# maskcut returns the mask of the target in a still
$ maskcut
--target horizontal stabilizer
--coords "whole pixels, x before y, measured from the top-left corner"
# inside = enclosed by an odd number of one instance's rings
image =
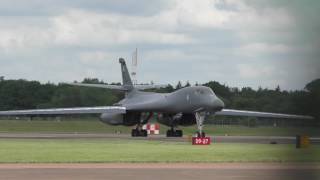
[[[274,118],[278,118],[295,119],[314,119],[314,118],[310,116],[298,115],[285,114],[275,113],[262,112],[252,111],[237,110],[231,109],[222,109],[224,110],[214,113],[217,115],[234,116],[244,116],[257,117]]]
[[[28,116],[33,115],[58,115],[77,114],[93,114],[110,113],[114,113],[125,114],[126,112],[126,108],[121,106],[99,106],[95,107],[86,107],[66,108],[62,108],[46,109],[42,109],[22,110],[16,110],[4,111],[0,111],[0,116],[20,116],[24,115]]]
[[[154,89],[165,88],[169,85],[134,85],[135,88],[141,90],[150,89]]]
[[[95,84],[79,83],[62,83],[64,84],[76,86],[93,87],[99,88],[103,88],[115,90],[124,91],[130,91],[130,88],[127,88],[121,85],[115,85],[99,84]],[[169,85],[134,85],[134,88],[137,89],[142,90],[149,89],[153,89],[164,88],[168,86]]]
[[[63,83],[66,84],[76,86],[92,87],[103,88],[115,90],[126,91],[130,90],[120,85],[115,85],[99,84],[95,84],[79,83]]]

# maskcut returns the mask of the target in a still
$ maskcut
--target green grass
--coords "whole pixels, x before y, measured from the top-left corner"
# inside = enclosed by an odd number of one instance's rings
[[[26,120],[0,120],[0,132],[68,132],[91,133],[113,133],[116,131],[120,131],[123,133],[130,133],[132,127],[116,126],[112,126],[104,124],[97,119],[90,118],[92,119],[74,119],[58,121],[52,120],[34,120],[30,121]],[[205,125],[205,133],[213,135],[243,135],[256,136],[260,135],[269,136],[294,136],[298,134],[306,134],[310,136],[320,136],[320,128],[304,127],[289,128],[283,127],[257,127],[233,126],[225,126]],[[184,134],[188,135],[193,134],[196,130],[196,126],[189,127],[180,127],[184,130]],[[160,133],[165,133],[168,128],[169,127],[161,126]]]
[[[110,141],[102,140],[45,140],[3,139],[0,142],[0,163],[64,163],[87,162],[165,162],[320,162],[320,145],[315,145],[307,149],[295,149],[294,145],[247,144],[231,144],[221,143],[208,146],[193,146],[189,143],[183,142],[165,142],[137,140],[114,140]]]
[[[93,119],[79,120],[69,119],[71,120],[56,121],[58,120],[4,120],[0,120],[0,132],[91,132],[104,133],[102,132],[111,133],[117,130],[121,130],[124,132],[130,132],[131,128],[122,126],[113,126],[107,125],[101,122],[97,119]]]

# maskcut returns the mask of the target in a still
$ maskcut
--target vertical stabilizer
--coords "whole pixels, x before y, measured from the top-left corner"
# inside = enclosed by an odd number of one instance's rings
[[[119,63],[121,64],[122,78],[123,83],[123,87],[129,90],[132,90],[133,88],[133,84],[130,77],[126,64],[125,60],[123,58],[119,58]]]

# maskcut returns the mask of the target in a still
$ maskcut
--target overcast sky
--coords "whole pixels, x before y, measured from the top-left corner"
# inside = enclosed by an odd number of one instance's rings
[[[66,82],[75,80],[80,81],[86,77],[95,77],[108,82],[121,82],[121,77],[118,57],[125,57],[130,68],[132,52],[138,47],[138,82],[154,82],[160,84],[170,83],[175,84],[180,80],[185,81],[204,83],[210,80],[215,80],[230,86],[244,87],[249,86],[256,88],[260,86],[274,89],[278,84],[283,89],[303,89],[305,84],[316,78],[320,78],[320,22],[319,18],[320,6],[320,1],[270,0],[251,1],[243,0],[165,0],[161,1],[139,0],[74,0],[70,1],[54,0],[0,0],[0,75],[8,79],[24,78],[30,80],[38,80],[42,82]]]

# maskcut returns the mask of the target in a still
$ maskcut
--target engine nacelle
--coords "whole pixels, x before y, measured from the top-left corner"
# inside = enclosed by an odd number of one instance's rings
[[[190,126],[196,124],[196,118],[194,114],[175,114],[177,115],[171,114],[167,114],[159,113],[157,117],[157,121],[162,124],[169,126],[175,125]]]
[[[104,123],[112,125],[120,125],[131,126],[135,125],[139,123],[141,117],[141,113],[133,112],[127,112],[126,114],[112,113],[104,113],[100,116],[100,120]]]
[[[102,122],[107,124],[114,125],[122,125],[124,121],[124,116],[123,114],[113,113],[103,113],[102,115],[101,113],[100,119]]]

